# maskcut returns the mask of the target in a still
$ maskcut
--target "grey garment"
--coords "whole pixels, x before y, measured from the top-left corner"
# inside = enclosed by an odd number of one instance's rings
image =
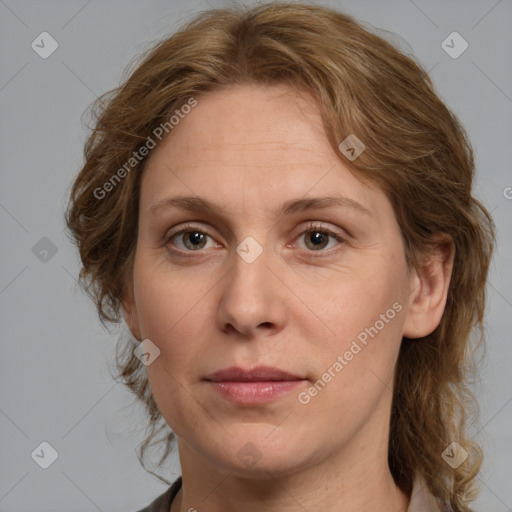
[[[181,488],[182,482],[182,477],[180,476],[167,490],[156,498],[146,507],[136,512],[169,512],[172,502],[177,494]]]
[[[430,492],[422,476],[417,476],[414,481],[409,507],[406,512],[441,512],[442,510],[436,498]],[[182,477],[180,476],[166,491],[155,499],[151,504],[136,512],[169,512],[173,500],[181,488],[182,482]]]

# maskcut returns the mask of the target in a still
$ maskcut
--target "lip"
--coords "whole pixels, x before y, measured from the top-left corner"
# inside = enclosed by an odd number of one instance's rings
[[[214,389],[227,399],[232,402],[245,405],[254,405],[268,403],[289,392],[305,382],[304,378],[279,369],[279,368],[264,366],[259,366],[252,369],[245,369],[238,367],[232,367],[217,371],[205,377],[205,380],[211,384]]]
[[[303,378],[275,367],[263,366],[258,366],[252,369],[245,369],[235,366],[233,366],[228,368],[215,372],[205,377],[205,380],[216,382],[256,382],[279,381],[303,380]]]

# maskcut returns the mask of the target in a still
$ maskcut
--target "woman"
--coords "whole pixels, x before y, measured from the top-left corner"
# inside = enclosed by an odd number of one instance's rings
[[[467,435],[466,422],[474,399],[466,385],[472,367],[470,335],[475,327],[482,333],[486,278],[495,237],[489,212],[472,196],[473,152],[462,125],[437,96],[428,75],[415,62],[344,14],[313,5],[272,3],[249,10],[215,10],[203,14],[151,50],[123,84],[100,102],[97,124],[85,147],[86,162],[73,186],[66,220],[81,253],[81,281],[96,303],[102,322],[125,320],[138,345],[135,350],[128,339],[118,359],[120,377],[147,409],[151,431],[141,450],[142,455],[157,432],[165,430],[162,464],[176,439],[182,474],[145,512],[303,510],[354,511],[467,511],[476,494],[473,484],[483,459],[479,445]]]

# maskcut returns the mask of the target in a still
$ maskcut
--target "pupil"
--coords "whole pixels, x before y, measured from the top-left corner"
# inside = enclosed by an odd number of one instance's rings
[[[191,234],[189,236],[189,240],[193,245],[193,247],[197,247],[196,243],[197,244],[199,244],[202,242],[202,238],[205,236],[202,233],[198,232],[191,232]]]
[[[321,242],[321,240],[320,240],[322,236],[322,234],[318,232],[315,232],[313,235],[313,236],[315,240],[315,242]]]
[[[320,247],[324,247],[326,245],[327,237],[321,232],[312,232],[310,236],[310,242],[314,245],[312,246],[316,248]]]

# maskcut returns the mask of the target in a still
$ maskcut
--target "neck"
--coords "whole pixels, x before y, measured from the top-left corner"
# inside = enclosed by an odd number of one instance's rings
[[[170,512],[189,512],[195,510],[202,512],[261,512],[261,510],[271,510],[275,512],[295,512],[299,510],[319,510],[329,512],[406,512],[409,505],[409,497],[397,487],[386,463],[378,465],[376,461],[387,461],[387,457],[365,449],[359,453],[359,458],[354,459],[347,453],[330,456],[318,464],[291,474],[273,474],[269,471],[255,478],[243,476],[211,467],[202,459],[200,464],[189,464],[190,459],[187,454],[191,448],[185,444],[180,443],[180,453],[183,481],[182,488],[174,500]],[[355,460],[350,464],[335,464],[340,460]]]

